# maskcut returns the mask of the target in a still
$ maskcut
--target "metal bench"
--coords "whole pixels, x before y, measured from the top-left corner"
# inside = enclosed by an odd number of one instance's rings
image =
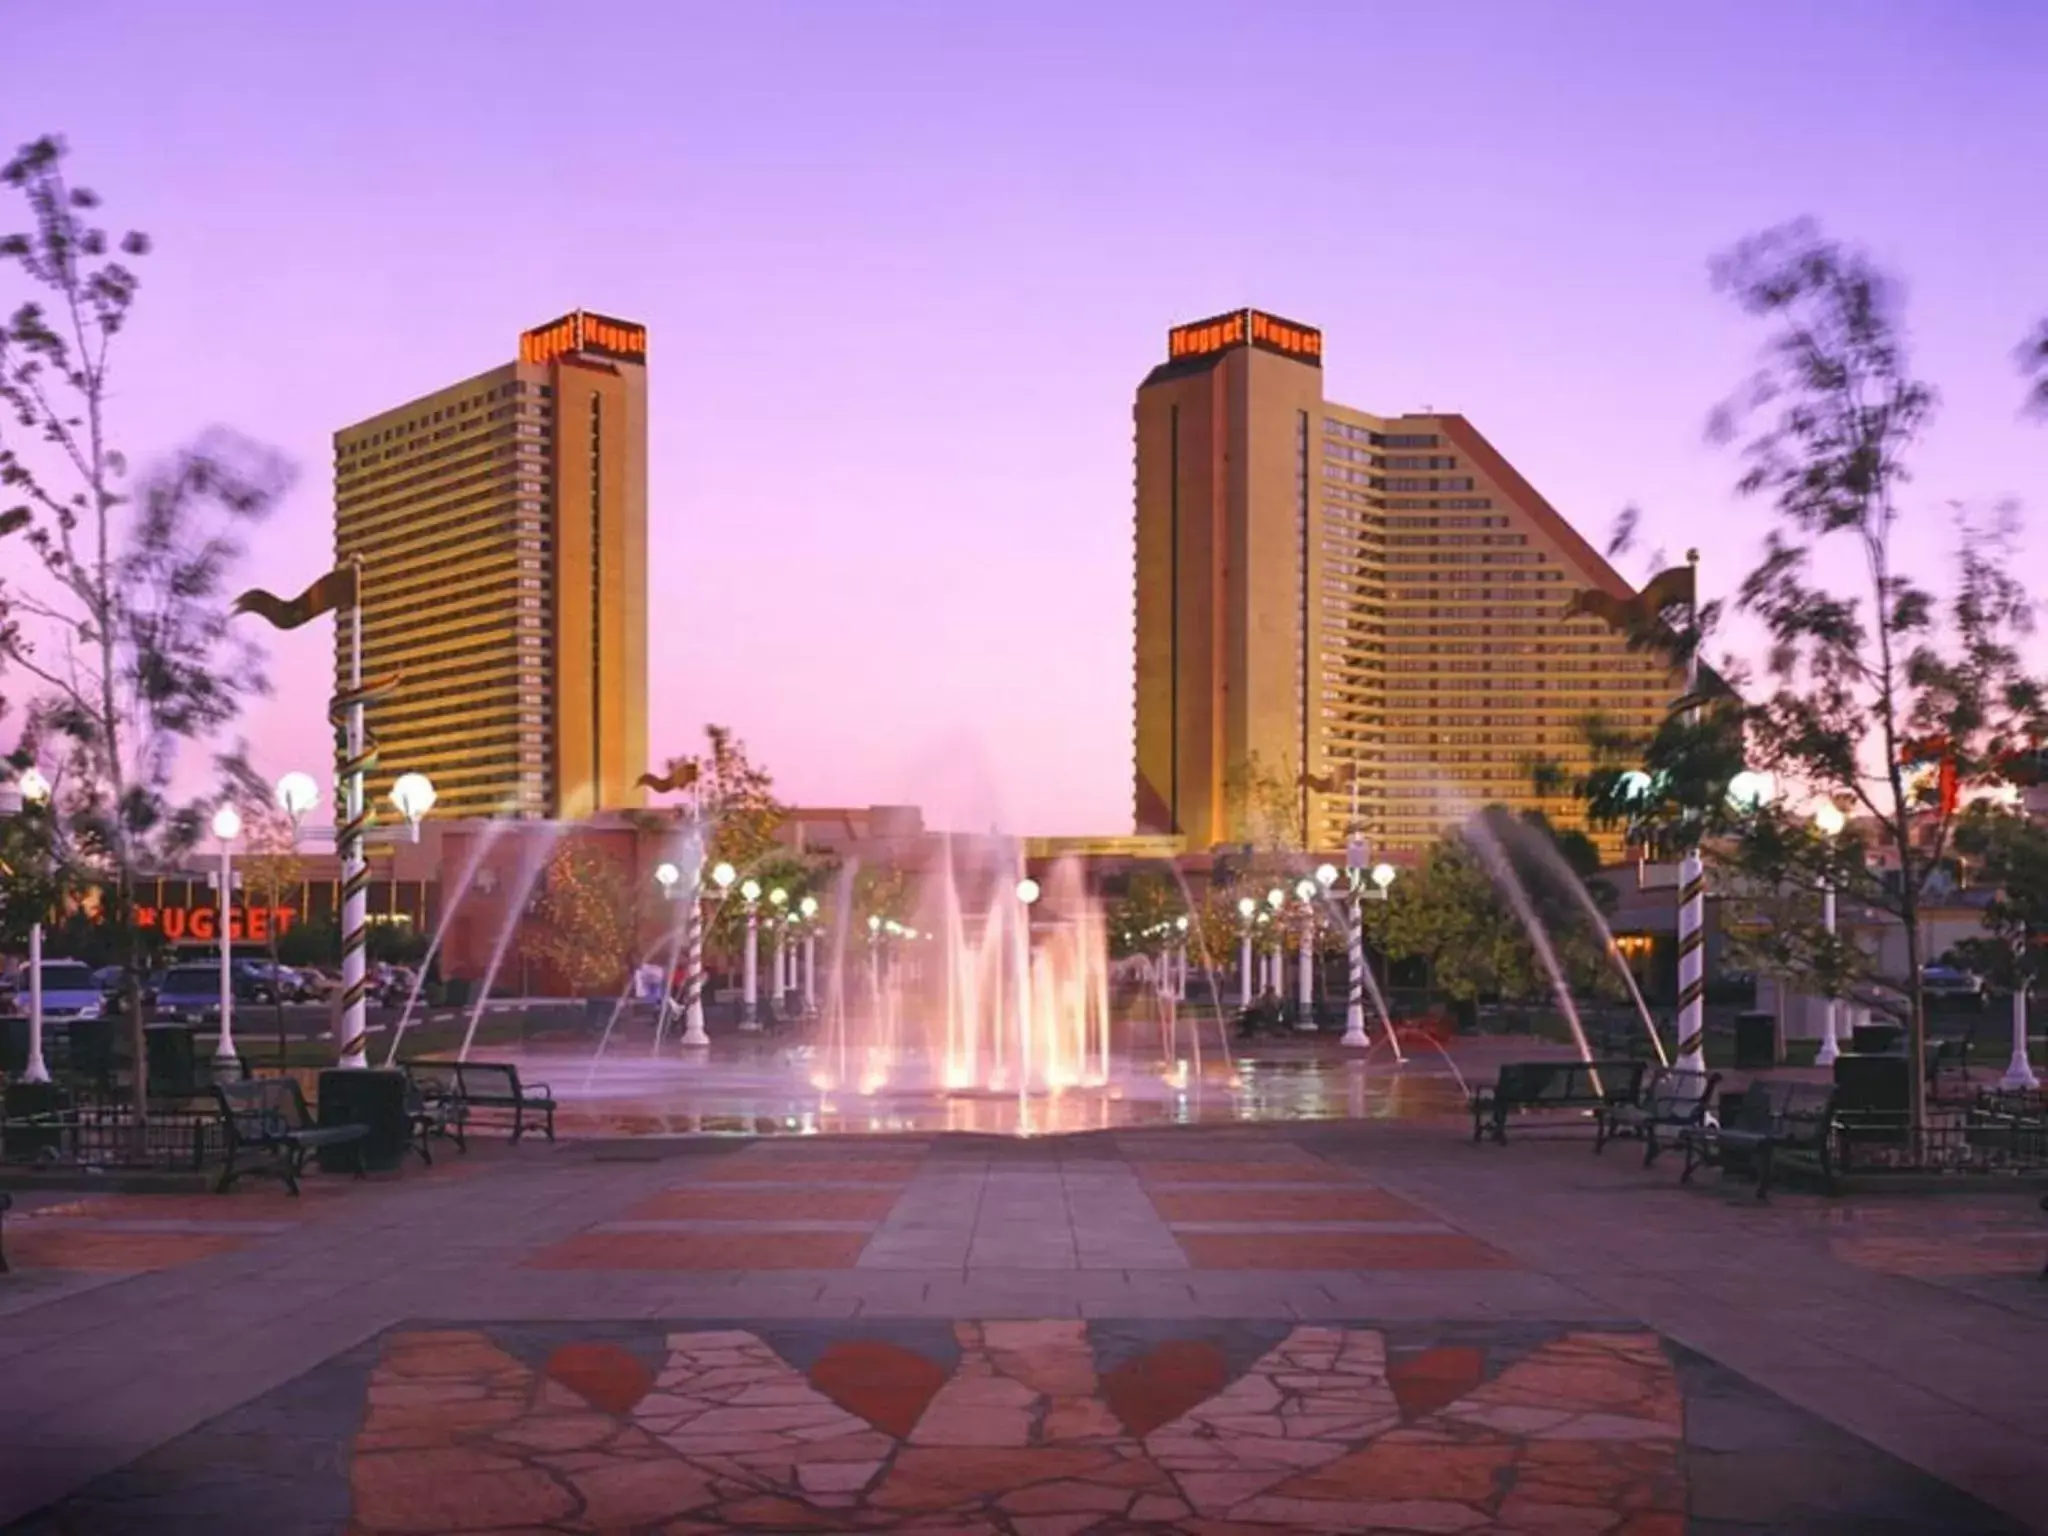
[[[1834,1114],[1835,1091],[1830,1085],[1786,1079],[1760,1078],[1752,1081],[1737,1099],[1725,1125],[1716,1126],[1709,1120],[1679,1134],[1687,1156],[1680,1182],[1689,1182],[1698,1166],[1717,1166],[1725,1172],[1732,1163],[1746,1163],[1755,1173],[1757,1199],[1766,1198],[1779,1163],[1787,1154],[1815,1168],[1824,1189],[1832,1193],[1835,1187]]]
[[[407,1081],[406,1106],[414,1139],[412,1144],[426,1162],[431,1164],[430,1137],[439,1136],[452,1141],[465,1155],[468,1106],[463,1097],[458,1065],[451,1062],[409,1062],[402,1065]]]
[[[224,1134],[226,1157],[215,1191],[225,1193],[239,1177],[256,1171],[279,1175],[293,1196],[300,1194],[298,1181],[308,1157],[325,1147],[356,1145],[356,1176],[363,1177],[362,1142],[368,1137],[368,1127],[358,1124],[318,1127],[312,1120],[296,1080],[283,1076],[215,1084],[212,1089]],[[244,1154],[260,1155],[268,1160],[261,1165],[243,1166]]]
[[[1671,1067],[1652,1068],[1637,1100],[1613,1102],[1596,1112],[1596,1153],[1603,1151],[1607,1141],[1633,1136],[1644,1143],[1643,1167],[1652,1165],[1663,1149],[1660,1132],[1669,1132],[1674,1139],[1704,1123],[1721,1075]]]
[[[515,1064],[498,1063],[424,1061],[405,1064],[405,1070],[427,1100],[455,1105],[450,1124],[461,1128],[450,1132],[466,1151],[465,1131],[474,1125],[478,1110],[509,1117],[512,1142],[519,1142],[530,1119],[537,1118],[548,1141],[553,1142],[556,1103],[547,1084],[522,1084]]]
[[[1489,1135],[1503,1146],[1508,1115],[1535,1111],[1604,1112],[1611,1104],[1634,1102],[1639,1095],[1646,1063],[1612,1059],[1590,1062],[1562,1060],[1503,1064],[1496,1084],[1479,1088],[1470,1099],[1475,1144]]]

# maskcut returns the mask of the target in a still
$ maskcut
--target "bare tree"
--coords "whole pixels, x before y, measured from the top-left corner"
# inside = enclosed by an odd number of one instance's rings
[[[223,581],[243,551],[232,530],[267,514],[290,478],[277,455],[226,433],[213,432],[151,473],[132,478],[110,420],[113,347],[132,311],[148,239],[133,230],[114,239],[97,221],[98,196],[68,180],[63,142],[47,136],[22,147],[0,170],[0,184],[21,197],[32,227],[0,238],[0,258],[18,269],[31,291],[0,327],[0,492],[0,532],[25,542],[42,567],[34,586],[14,582],[3,593],[13,623],[0,625],[0,659],[28,677],[38,690],[25,716],[25,745],[55,755],[60,844],[67,859],[105,884],[131,978],[127,999],[138,1120],[147,1110],[140,998],[132,983],[140,940],[132,918],[135,880],[187,850],[201,833],[205,802],[176,802],[171,789],[182,747],[218,742],[248,694],[264,687],[258,655],[229,635]],[[236,749],[215,760],[220,781],[247,794],[253,777]]]

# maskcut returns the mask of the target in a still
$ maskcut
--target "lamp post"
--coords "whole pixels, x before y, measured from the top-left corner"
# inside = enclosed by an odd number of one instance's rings
[[[23,1076],[26,1083],[47,1083],[51,1080],[43,1052],[43,985],[42,978],[43,922],[39,915],[31,921],[29,932],[29,1034],[28,1057]],[[49,782],[33,765],[20,773],[15,787],[20,796],[23,811],[33,806],[39,815],[47,805],[52,792]]]
[[[1262,921],[1270,922],[1271,938],[1267,958],[1267,989],[1273,993],[1284,1004],[1284,978],[1283,959],[1284,935],[1281,917],[1287,895],[1280,887],[1273,887],[1267,894],[1268,913],[1262,915]]]
[[[743,958],[743,977],[741,1031],[756,1032],[761,1028],[758,1015],[758,904],[761,893],[759,883],[750,878],[740,884],[740,892],[744,907],[745,932]]]
[[[1679,975],[1678,1050],[1674,1065],[1683,1072],[1704,1074],[1706,1067],[1704,1056],[1704,862],[1699,843],[1695,840],[1686,848],[1680,862],[1678,899]],[[1750,814],[1762,809],[1775,796],[1775,780],[1769,773],[1746,769],[1731,777],[1726,795],[1731,806],[1741,813]]]
[[[1838,1004],[1835,985],[1831,980],[1825,1000],[1823,1038],[1815,1059],[1817,1065],[1830,1066],[1837,1060],[1839,1053],[1838,1026]],[[1814,821],[1817,831],[1831,843],[1847,824],[1844,813],[1831,802],[1824,802],[1815,812]],[[1823,927],[1831,948],[1837,932],[1837,902],[1835,885],[1831,874],[1823,879],[1821,890]]]
[[[220,845],[220,862],[218,880],[218,926],[220,955],[219,988],[220,1026],[215,1055],[216,1062],[232,1065],[237,1061],[232,1034],[232,941],[230,927],[233,891],[232,847],[242,828],[241,818],[233,805],[223,804],[212,818],[212,830]]]
[[[1239,987],[1241,1007],[1249,1009],[1253,1002],[1253,921],[1258,905],[1252,897],[1245,896],[1238,899],[1237,908],[1241,921],[1239,964]]]
[[[366,948],[368,869],[364,848],[372,835],[362,808],[361,771],[345,775],[341,790],[345,824],[333,829],[343,868],[342,953],[342,1006],[338,1066],[357,1069],[367,1068],[367,969]],[[418,842],[420,823],[437,801],[437,791],[425,773],[408,772],[395,779],[389,798],[407,824],[408,839]],[[302,832],[304,819],[318,803],[318,788],[311,776],[295,769],[278,778],[275,798],[290,820],[294,845]],[[224,953],[227,943],[224,908],[222,929]],[[351,730],[360,735],[360,720]]]
[[[690,1025],[686,1024],[685,1044],[709,1044],[704,1029],[704,984],[706,980],[703,957],[706,922],[701,897],[701,881],[699,887],[700,899],[693,911],[690,972],[695,988],[694,1008],[695,1018],[693,1039]],[[738,876],[730,862],[721,861],[712,868],[712,882],[717,891],[717,901],[720,910]]]
[[[1345,1027],[1340,1043],[1346,1048],[1367,1049],[1370,1043],[1366,1030],[1363,1000],[1363,964],[1362,915],[1360,907],[1362,864],[1367,852],[1362,838],[1354,836],[1348,843],[1343,914],[1345,925],[1347,960],[1347,991]],[[1326,863],[1316,870],[1316,880],[1326,893],[1334,888],[1340,877],[1336,867]]]
[[[772,911],[770,919],[774,932],[773,972],[770,993],[773,1010],[779,1018],[786,1006],[786,996],[789,989],[788,970],[788,931],[791,915],[786,911],[788,896],[787,890],[779,886],[769,890],[768,899]]]
[[[1185,913],[1176,918],[1174,926],[1176,935],[1174,958],[1174,995],[1177,1001],[1185,1001],[1187,994],[1187,948],[1190,919]]]
[[[1314,1013],[1314,950],[1316,926],[1314,902],[1319,890],[1317,882],[1307,877],[1297,882],[1295,893],[1301,904],[1302,914],[1297,972],[1298,990],[1298,1014],[1296,1025],[1298,1031],[1313,1032],[1316,1028]]]
[[[1028,1092],[1030,1064],[1029,1049],[1031,1034],[1031,930],[1032,908],[1042,893],[1039,883],[1027,875],[1017,881],[1015,892],[1021,909],[1016,927],[1015,963],[1017,968],[1018,1038],[1017,1069],[1020,1100]]]
[[[660,988],[656,1034],[657,1047],[676,1006],[673,991],[673,967],[669,965],[664,967]],[[653,876],[665,902],[676,900],[676,888],[681,878],[681,871],[674,862],[665,860],[656,865]],[[668,958],[672,961],[674,955],[672,950]]]
[[[799,900],[798,909],[804,924],[803,939],[803,1006],[806,1017],[813,1016],[816,1011],[815,970],[816,948],[816,920],[820,905],[814,896],[806,895]]]

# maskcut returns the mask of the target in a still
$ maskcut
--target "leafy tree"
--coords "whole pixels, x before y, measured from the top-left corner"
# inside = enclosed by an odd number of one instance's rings
[[[586,841],[572,838],[559,845],[550,860],[521,939],[525,953],[549,966],[578,996],[616,993],[639,958],[639,937],[647,899],[616,856]]]
[[[1982,800],[1966,811],[1957,827],[1956,846],[1975,866],[1976,878],[1995,892],[1984,913],[1985,938],[1968,940],[1958,946],[1969,965],[1994,983],[2022,992],[2048,981],[2048,824]]]
[[[113,236],[97,222],[98,196],[68,179],[63,143],[46,136],[25,146],[0,169],[0,183],[23,199],[31,229],[0,237],[0,257],[14,266],[32,290],[0,327],[0,487],[12,501],[0,506],[0,531],[25,543],[45,578],[32,590],[12,584],[5,595],[13,620],[0,628],[0,658],[41,688],[25,719],[24,746],[46,748],[58,758],[57,842],[69,866],[97,877],[111,896],[111,917],[132,965],[142,946],[132,918],[137,875],[174,863],[200,836],[206,805],[174,800],[171,788],[182,747],[217,740],[264,679],[255,653],[229,635],[223,581],[242,551],[233,531],[266,515],[286,485],[285,467],[273,454],[224,433],[212,433],[155,472],[135,478],[115,444],[111,356],[139,291],[134,267],[150,247],[140,232]],[[238,752],[218,757],[215,777],[236,785],[252,778]],[[141,1000],[131,991],[128,1010],[134,1061],[143,1061]],[[135,1115],[147,1114],[145,1073],[134,1073]]]
[[[707,867],[726,861],[745,874],[775,849],[774,833],[786,815],[786,808],[774,797],[772,774],[751,761],[744,742],[728,727],[709,723],[704,729],[706,744],[704,752],[671,758],[665,765],[667,781],[689,786],[708,830]]]
[[[1366,914],[1374,942],[1394,960],[1420,959],[1427,965],[1431,988],[1453,999],[1470,1002],[1484,996],[1528,997],[1537,987],[1536,964],[1526,934],[1501,897],[1475,849],[1457,833],[1450,833],[1431,846],[1418,868],[1402,876],[1386,904],[1374,903]]]
[[[296,849],[292,825],[283,815],[268,807],[249,814],[245,824],[247,850],[235,860],[247,909],[274,909],[294,905],[306,877],[306,864]],[[274,998],[274,1023],[280,1061],[284,1060],[286,1023],[282,990]],[[273,922],[266,926],[266,954],[272,967],[283,963],[281,947],[284,939]]]
[[[25,949],[31,927],[38,922],[49,924],[75,886],[69,870],[58,853],[52,816],[48,808],[25,800],[16,813],[0,816],[0,953],[20,953]],[[9,779],[26,764],[0,764],[0,771]]]
[[[1148,870],[1130,876],[1124,895],[1110,905],[1105,915],[1108,937],[1113,954],[1120,957],[1138,953],[1155,954],[1159,948],[1159,939],[1150,932],[1163,923],[1170,923],[1187,911],[1176,883]]]
[[[1777,515],[1760,563],[1742,583],[1739,602],[1769,633],[1768,692],[1740,712],[1752,755],[1794,784],[1860,808],[1859,832],[1829,840],[1782,802],[1730,825],[1726,859],[1753,881],[1809,889],[1831,880],[1846,895],[1894,915],[1906,939],[1907,975],[1883,978],[1909,1015],[1915,1125],[1924,1105],[1921,903],[1929,881],[1949,855],[1958,807],[1999,777],[2002,763],[2048,730],[2042,687],[2023,667],[2016,639],[2031,627],[2031,604],[2008,564],[2009,523],[1957,520],[1955,587],[1944,605],[1907,572],[1896,547],[1912,456],[1934,407],[1934,392],[1909,371],[1889,280],[1863,258],[1800,223],[1745,242],[1717,264],[1717,280],[1742,308],[1774,328],[1764,364],[1742,395],[1716,415],[1716,435],[1731,441],[1744,421],[1757,422],[1745,446],[1741,492],[1769,498]],[[1843,544],[1859,574],[1859,586],[1837,591],[1822,572]]]
[[[2029,408],[2036,413],[2048,416],[2048,321],[2043,321],[2029,337],[2018,352],[2023,374],[2032,381],[2028,401]]]
[[[1259,851],[1275,855],[1303,847],[1303,795],[1291,772],[1274,766],[1255,750],[1228,771],[1224,785],[1227,823],[1236,835]]]

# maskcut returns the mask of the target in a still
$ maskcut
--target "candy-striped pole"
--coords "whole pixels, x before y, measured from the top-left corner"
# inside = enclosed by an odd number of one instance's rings
[[[343,879],[342,1006],[338,1060],[343,1068],[366,1068],[367,932],[367,889],[369,881],[365,845],[368,816],[365,794],[365,775],[377,758],[365,727],[366,694],[362,673],[362,600],[358,562],[355,599],[349,610],[350,640],[350,688],[336,699],[330,717],[337,726],[339,747],[337,802],[345,809],[337,840]]]
[[[1690,1071],[1704,1071],[1704,866],[1698,848],[1687,849],[1680,863],[1678,903],[1678,957],[1679,991],[1677,1068]]]
[[[1364,999],[1364,967],[1366,962],[1363,948],[1361,896],[1357,888],[1360,872],[1354,869],[1348,873],[1352,884],[1345,906],[1347,938],[1348,986],[1345,1032],[1340,1043],[1351,1048],[1368,1048],[1370,1043],[1365,1024]]]

